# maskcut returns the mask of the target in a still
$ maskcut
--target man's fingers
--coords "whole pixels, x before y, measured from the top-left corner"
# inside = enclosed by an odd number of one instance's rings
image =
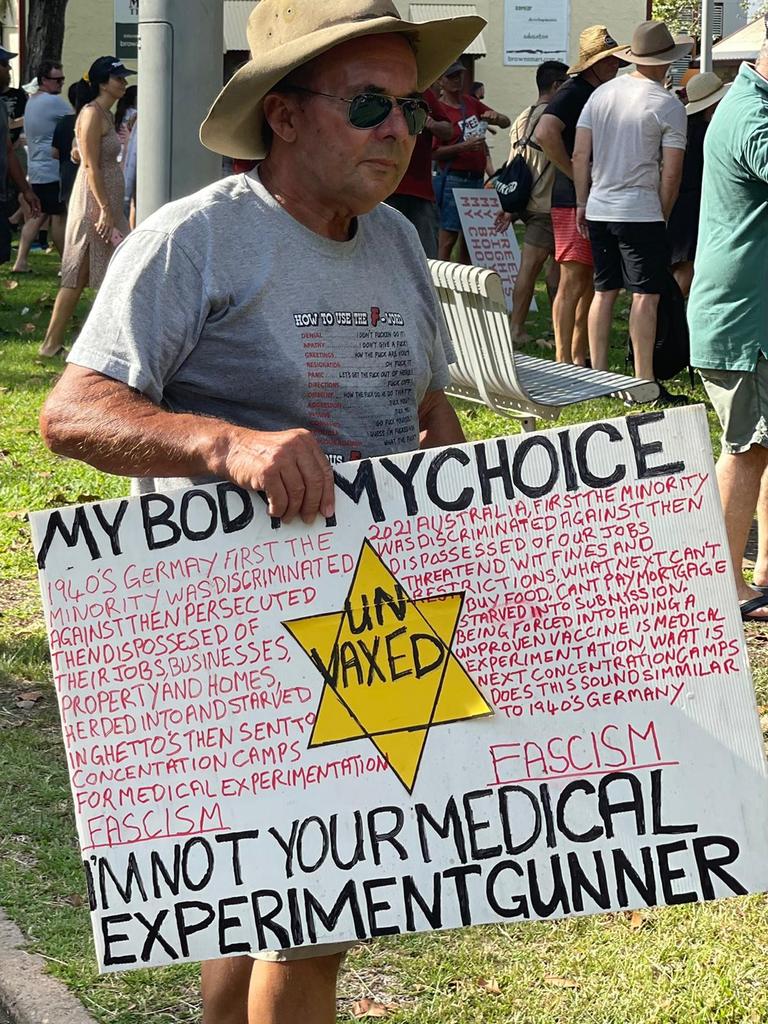
[[[268,512],[271,517],[276,518],[283,518],[288,505],[288,495],[279,474],[272,474],[269,478],[264,481],[263,487],[253,489],[263,489],[267,495],[268,503]]]
[[[335,509],[335,483],[333,471],[325,455],[320,448],[316,446],[315,453],[321,477],[321,493],[319,501],[319,513],[327,519],[334,515]]]
[[[281,517],[287,524],[298,514],[302,507],[305,491],[305,480],[296,462],[292,460],[283,463],[280,467],[281,479],[287,495],[287,505]]]

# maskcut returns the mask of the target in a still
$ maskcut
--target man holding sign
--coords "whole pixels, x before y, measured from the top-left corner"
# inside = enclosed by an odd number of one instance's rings
[[[262,161],[256,171],[223,180],[156,213],[121,245],[61,380],[46,404],[41,421],[44,438],[54,451],[89,462],[106,471],[136,478],[139,491],[156,491],[224,478],[266,495],[270,514],[286,521],[300,515],[305,522],[335,513],[332,463],[463,441],[457,418],[444,395],[451,349],[416,232],[400,215],[381,204],[404,174],[428,112],[420,95],[463,50],[485,23],[473,17],[417,24],[403,22],[390,0],[336,0],[331,4],[262,0],[248,22],[252,58],[219,94],[200,132],[203,143],[216,152]],[[325,1023],[335,1018],[335,983],[342,945],[266,954],[253,971],[247,958],[209,963],[204,969],[205,1020],[244,1021],[247,988],[251,1021]],[[254,240],[246,257],[231,241],[244,232]]]

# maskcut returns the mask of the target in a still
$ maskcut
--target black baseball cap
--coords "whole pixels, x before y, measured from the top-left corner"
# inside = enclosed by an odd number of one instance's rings
[[[113,56],[104,56],[96,59],[92,64],[88,73],[88,80],[94,84],[104,83],[111,77],[125,77],[129,75],[136,74],[136,71],[126,68],[122,62]]]
[[[0,46],[0,61],[8,61],[16,57],[18,55]]]
[[[443,72],[443,76],[451,76],[460,72],[464,73],[467,69],[463,63],[456,61],[447,68],[445,72]]]

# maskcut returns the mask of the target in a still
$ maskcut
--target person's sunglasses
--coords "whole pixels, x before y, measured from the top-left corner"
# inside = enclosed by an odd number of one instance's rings
[[[377,93],[362,93],[350,99],[298,86],[291,85],[288,91],[297,91],[340,101],[348,104],[348,120],[353,127],[363,130],[370,130],[384,123],[393,111],[395,104],[399,107],[404,117],[409,134],[413,136],[420,134],[424,129],[430,109],[424,100],[412,97],[400,98]]]
[[[65,82],[65,76],[53,76],[47,75],[49,76],[43,76],[48,80],[56,82]]]

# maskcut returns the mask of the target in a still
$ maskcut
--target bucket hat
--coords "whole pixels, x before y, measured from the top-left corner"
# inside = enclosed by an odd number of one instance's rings
[[[607,57],[615,55],[618,51],[626,48],[625,44],[618,45],[604,25],[595,25],[587,28],[582,31],[579,38],[579,58],[577,63],[568,69],[568,75],[577,75]]]
[[[639,24],[633,33],[631,45],[616,55],[635,65],[646,66],[667,65],[689,53],[692,47],[692,42],[676,43],[667,26],[662,22],[650,20]]]
[[[468,16],[415,23],[404,21],[391,0],[260,0],[249,17],[247,34],[251,58],[229,81],[216,99],[200,129],[201,143],[214,152],[241,159],[259,159],[265,156],[263,133],[263,99],[268,92],[292,71],[319,55],[348,40],[379,34],[402,33],[413,42],[418,74],[417,88],[423,90],[430,86],[466,48],[487,23],[480,17]]]
[[[686,84],[686,94],[688,101],[686,105],[686,112],[688,116],[698,113],[719,102],[723,99],[731,87],[731,83],[724,83],[717,74],[710,72],[705,72],[694,75]]]

